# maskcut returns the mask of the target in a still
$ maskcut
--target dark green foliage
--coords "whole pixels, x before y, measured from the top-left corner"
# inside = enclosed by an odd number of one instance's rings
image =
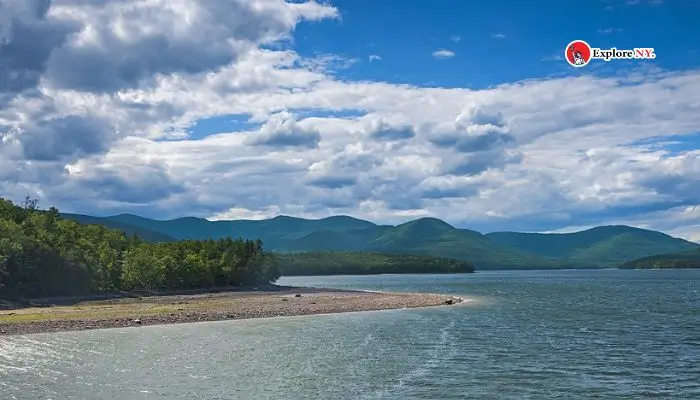
[[[55,208],[45,211],[36,209],[36,201],[28,200],[20,207],[6,200],[0,198],[0,298],[70,296],[108,291],[166,289],[187,289],[229,285],[235,286],[265,284],[275,281],[281,275],[273,257],[264,251],[261,241],[228,238],[217,240],[175,242],[154,244],[99,225],[83,225],[71,220],[61,218]]]
[[[683,268],[700,268],[700,248],[685,252],[652,256],[637,259],[620,265],[619,268],[624,269],[660,269]]]
[[[474,272],[474,267],[467,261],[444,258],[412,255],[398,255],[379,253],[355,252],[314,252],[310,253],[283,253],[276,256],[283,276],[306,275],[342,275],[365,274],[407,273],[469,273]]]

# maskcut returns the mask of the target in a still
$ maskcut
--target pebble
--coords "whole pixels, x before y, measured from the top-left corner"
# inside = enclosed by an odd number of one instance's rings
[[[452,299],[437,295],[375,295],[344,293],[336,295],[330,292],[327,296],[322,294],[320,305],[317,298],[301,299],[297,301],[283,303],[289,299],[284,297],[281,302],[271,297],[266,300],[259,297],[251,296],[250,303],[236,301],[231,303],[228,309],[219,311],[202,309],[195,312],[170,313],[150,316],[146,322],[136,318],[117,318],[111,317],[101,320],[53,320],[30,322],[18,324],[8,324],[0,323],[0,334],[24,334],[44,332],[67,331],[116,327],[125,327],[137,325],[146,325],[204,321],[226,320],[265,317],[302,315],[322,313],[390,309],[395,309],[460,303],[461,299]],[[303,297],[298,292],[294,297]]]

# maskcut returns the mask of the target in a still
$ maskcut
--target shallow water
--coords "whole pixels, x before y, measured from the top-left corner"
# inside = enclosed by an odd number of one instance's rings
[[[466,305],[413,310],[402,310],[103,330],[0,338],[0,398],[5,399],[490,399],[613,399],[700,399],[700,271],[603,271],[571,271],[485,272],[469,275],[435,275],[283,278],[281,284],[396,291],[422,291],[463,295],[474,300]]]

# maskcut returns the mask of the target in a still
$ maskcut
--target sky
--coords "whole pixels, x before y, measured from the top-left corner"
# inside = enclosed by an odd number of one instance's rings
[[[700,242],[700,23],[700,0],[489,1],[345,0],[319,1],[239,0],[0,0],[0,196],[17,201],[29,196],[63,211],[97,215],[129,213],[160,219],[193,216],[215,219],[262,219],[282,214],[315,219],[340,214],[392,225],[425,216],[440,218],[455,226],[483,231],[567,232],[598,225],[629,224]],[[592,60],[585,67],[573,68],[564,59],[566,45],[574,40],[586,40],[593,48],[655,48],[654,60]]]

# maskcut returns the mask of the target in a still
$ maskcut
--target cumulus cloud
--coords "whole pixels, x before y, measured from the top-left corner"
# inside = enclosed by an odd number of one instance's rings
[[[24,159],[28,160],[49,161],[58,161],[67,158],[84,156],[104,152],[108,149],[110,144],[116,137],[115,129],[103,120],[95,118],[71,115],[63,117],[39,121],[24,125],[9,141],[15,140],[21,144]]]
[[[435,88],[375,81],[352,81],[335,73],[350,64],[347,58],[330,55],[307,58],[295,52],[290,38],[296,26],[309,20],[336,18],[339,12],[330,5],[269,0],[140,0],[101,1],[97,0],[16,1],[0,0],[0,192],[18,200],[29,194],[67,211],[98,213],[134,212],[155,217],[197,216],[223,218],[262,218],[282,213],[316,218],[341,213],[391,224],[422,216],[436,216],[455,224],[487,231],[505,229],[548,230],[613,222],[630,223],[697,238],[700,222],[697,215],[700,168],[697,145],[671,149],[668,144],[649,145],[645,140],[671,135],[686,137],[700,128],[700,71],[639,70],[612,77],[578,75],[503,84],[485,89]],[[199,128],[228,117],[237,123],[210,135]]]
[[[48,13],[51,5],[50,0],[28,0],[24,1],[0,1],[0,108],[19,95],[37,89],[40,79],[46,71],[50,56],[55,49],[65,43],[68,35],[79,30],[79,24],[74,21],[55,20],[47,18]]]
[[[434,58],[439,59],[447,59],[451,58],[455,56],[455,54],[453,51],[445,49],[441,49],[434,51],[432,54]]]
[[[329,189],[335,189],[344,187],[353,186],[358,183],[360,176],[369,172],[373,169],[382,165],[384,162],[380,155],[372,152],[360,145],[350,145],[340,151],[329,160],[323,160],[309,165],[307,177],[310,184],[317,187]]]
[[[297,147],[311,149],[317,148],[321,139],[320,133],[312,128],[305,128],[299,125],[294,117],[287,113],[280,113],[270,117],[270,119],[261,127],[260,131],[248,137],[246,143],[255,146],[265,146],[275,148],[293,148]]]
[[[370,118],[365,118],[365,129],[370,135],[374,139],[382,141],[399,141],[412,138],[416,135],[414,127],[409,124],[393,124],[380,116],[376,117],[368,116]]]
[[[151,203],[166,199],[172,195],[180,193],[184,190],[183,185],[175,181],[163,164],[143,162],[138,164],[111,166],[107,164],[87,166],[79,163],[68,168],[68,172],[72,179],[67,183],[63,189],[71,189],[62,197],[87,197],[93,201],[105,200],[120,203],[142,204],[147,205]]]
[[[207,0],[203,1],[185,0],[166,2],[152,0],[123,2],[103,1],[81,2],[59,2],[51,11],[56,20],[82,24],[82,28],[73,39],[54,51],[49,63],[48,78],[57,87],[96,92],[112,91],[136,87],[160,75],[181,74],[195,74],[212,71],[225,66],[236,60],[247,50],[285,38],[301,18],[318,19],[335,16],[337,10],[314,3],[297,4],[259,0]]]

